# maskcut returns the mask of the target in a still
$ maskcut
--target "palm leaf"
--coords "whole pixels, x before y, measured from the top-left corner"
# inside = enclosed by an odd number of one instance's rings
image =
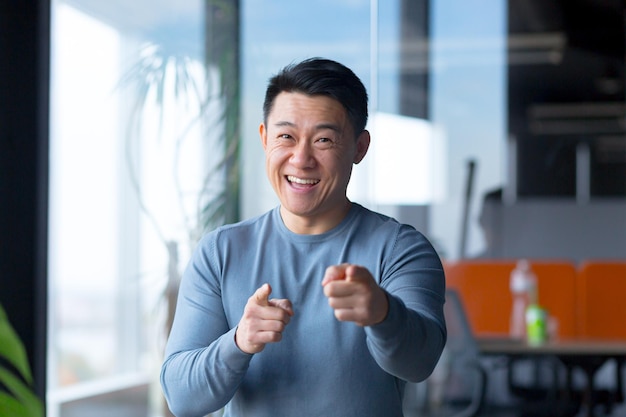
[[[1,305],[0,308],[0,358],[6,360],[10,365],[14,367],[27,382],[32,383],[32,377],[25,349],[21,341],[11,325],[5,311]]]
[[[0,386],[4,387],[6,391],[0,391],[0,416],[25,417],[39,417],[43,415],[43,406],[39,398],[33,393],[31,385],[33,380],[24,346],[9,321],[5,311],[0,304],[0,360],[0,365],[7,364],[7,366],[0,367]]]
[[[21,379],[15,376],[6,369],[0,368],[0,381],[8,390],[13,395],[13,399],[22,406],[19,407],[24,414],[18,414],[19,416],[38,417],[42,415],[43,408],[39,398],[34,394],[29,386]],[[15,402],[5,399],[5,403],[8,407],[15,408]],[[13,416],[16,414],[8,414],[2,413],[2,409],[0,408],[0,416]],[[7,393],[2,393],[4,397],[10,397]],[[0,407],[2,406],[1,398],[0,400]]]
[[[4,392],[0,392],[0,416],[23,417],[29,417],[33,416],[29,412],[26,406],[12,396]]]
[[[236,117],[231,114],[238,109],[238,101],[231,97],[226,102],[227,107],[218,111],[213,107],[215,101],[223,98],[224,77],[230,74],[220,67],[221,83],[210,76],[201,81],[190,72],[191,58],[182,54],[170,54],[160,45],[149,44],[145,46],[140,59],[123,77],[118,86],[133,89],[135,98],[127,133],[128,137],[126,153],[128,168],[135,193],[139,201],[140,207],[165,245],[169,239],[164,234],[160,224],[144,200],[135,164],[133,147],[138,137],[137,133],[143,123],[142,116],[148,102],[156,104],[158,122],[161,127],[165,116],[163,106],[166,87],[166,73],[169,67],[173,78],[174,95],[200,105],[198,113],[185,128],[180,136],[175,139],[177,152],[183,144],[188,130],[203,122],[207,129],[214,129],[215,125],[225,122],[226,134],[218,137],[213,145],[213,149],[221,149],[223,156],[216,166],[210,168],[204,179],[204,186],[198,193],[201,214],[193,219],[183,206],[183,188],[180,184],[178,176],[178,152],[173,156],[175,165],[174,180],[177,188],[180,213],[189,235],[197,237],[217,226],[238,220],[237,205],[238,179],[232,179],[238,176],[238,130],[236,126]],[[220,188],[235,187],[224,193]]]

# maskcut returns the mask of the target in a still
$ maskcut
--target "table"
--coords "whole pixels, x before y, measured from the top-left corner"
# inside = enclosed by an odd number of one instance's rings
[[[477,337],[478,350],[483,355],[500,355],[514,358],[527,357],[556,357],[566,366],[568,378],[567,388],[571,389],[571,370],[577,367],[583,370],[586,376],[584,404],[587,409],[587,415],[592,417],[594,402],[594,376],[597,370],[608,360],[613,359],[617,362],[616,382],[617,402],[623,402],[623,383],[621,375],[621,368],[626,360],[626,341],[581,339],[569,339],[549,341],[539,345],[531,345],[525,342],[504,337]]]

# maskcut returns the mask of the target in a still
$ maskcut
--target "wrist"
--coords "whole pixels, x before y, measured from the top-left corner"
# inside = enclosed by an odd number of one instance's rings
[[[377,319],[373,324],[374,325],[382,323],[388,317],[389,311],[389,302],[388,293],[383,289],[379,287],[379,294],[378,299],[379,299],[378,303],[379,307],[378,309],[379,313]]]

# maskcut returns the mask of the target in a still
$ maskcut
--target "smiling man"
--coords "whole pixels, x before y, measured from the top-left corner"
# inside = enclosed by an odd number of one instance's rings
[[[361,161],[369,146],[369,134],[365,129],[355,134],[345,111],[339,102],[327,96],[312,96],[295,91],[283,91],[275,97],[270,111],[259,130],[266,155],[268,177],[281,202],[281,216],[289,229],[299,234],[318,234],[330,230],[344,218],[350,207],[346,192],[353,164]]]
[[[281,205],[256,218],[220,228],[206,235],[199,244],[183,276],[177,308],[161,374],[162,387],[171,410],[178,416],[202,416],[226,406],[225,416],[401,416],[403,391],[406,381],[419,382],[431,375],[447,339],[443,312],[445,281],[441,262],[428,240],[413,228],[348,200],[346,193],[353,166],[365,158],[370,142],[367,124],[367,93],[362,83],[351,70],[334,61],[316,58],[288,66],[270,80],[265,97],[260,135],[266,158],[266,172]]]

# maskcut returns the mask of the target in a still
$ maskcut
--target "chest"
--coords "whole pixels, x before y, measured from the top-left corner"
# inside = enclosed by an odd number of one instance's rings
[[[222,268],[221,287],[224,310],[231,328],[238,323],[249,297],[265,283],[269,283],[273,289],[270,298],[285,298],[291,301],[295,314],[304,313],[312,318],[325,313],[334,320],[321,284],[325,272],[328,266],[344,263],[353,263],[367,267],[376,278],[380,277],[381,271],[382,255],[362,250],[359,246],[342,242],[340,246],[320,243],[295,244],[284,242],[273,242],[273,244],[253,248],[244,246],[239,248],[238,255],[224,257]],[[313,325],[318,321],[313,320]]]

